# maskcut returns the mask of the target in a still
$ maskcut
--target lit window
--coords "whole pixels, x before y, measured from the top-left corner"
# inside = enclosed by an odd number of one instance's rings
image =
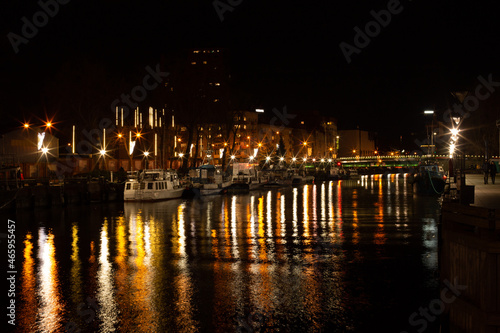
[[[304,121],[301,121],[302,126],[304,123]]]
[[[196,54],[199,53],[199,50],[195,50],[195,51],[192,52]]]
[[[203,64],[207,64],[207,61],[203,61]]]
[[[216,86],[220,86],[220,83],[215,83]]]
[[[190,63],[193,65],[196,65],[196,62],[194,61]]]
[[[246,117],[243,117],[243,120],[246,121]]]
[[[246,129],[246,125],[244,125],[243,128]]]
[[[214,102],[218,102],[220,100],[218,99],[214,99]]]

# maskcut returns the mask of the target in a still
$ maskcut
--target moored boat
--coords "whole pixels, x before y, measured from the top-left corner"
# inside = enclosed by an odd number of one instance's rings
[[[154,169],[140,171],[132,176],[126,181],[124,191],[124,201],[154,201],[181,198],[184,188],[180,185],[179,178],[176,172],[172,170]]]
[[[222,193],[225,189],[231,185],[231,180],[224,180],[221,170],[214,166],[215,165],[207,164],[199,167],[190,171],[190,179],[193,189],[198,189],[201,195],[213,195]]]
[[[446,176],[442,167],[436,164],[423,164],[418,167],[417,172],[412,175],[408,181],[412,184],[414,193],[425,195],[439,195],[443,194],[445,188],[446,180]]]
[[[258,189],[262,187],[263,183],[258,176],[258,173],[253,164],[249,163],[233,163],[233,169],[232,184],[228,188],[229,191],[248,191]]]

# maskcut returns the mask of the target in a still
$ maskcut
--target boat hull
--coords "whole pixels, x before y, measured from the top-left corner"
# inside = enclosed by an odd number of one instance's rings
[[[413,183],[413,193],[421,195],[433,195],[440,196],[444,191],[445,185],[445,181],[441,178],[434,177],[428,178],[430,177],[416,177]]]
[[[167,190],[159,191],[150,191],[144,190],[146,191],[139,192],[140,190],[136,191],[136,193],[130,194],[126,193],[124,197],[124,201],[157,201],[173,199],[180,198],[184,192],[184,188],[178,188],[176,189]]]

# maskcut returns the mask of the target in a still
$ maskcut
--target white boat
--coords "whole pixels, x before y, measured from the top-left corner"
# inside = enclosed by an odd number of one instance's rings
[[[231,190],[253,190],[261,188],[264,182],[261,182],[254,164],[248,163],[233,163],[233,172]]]
[[[124,201],[154,201],[178,198],[182,196],[184,189],[180,184],[178,175],[174,170],[153,169],[148,170],[144,170],[131,177],[126,181],[124,191]]]
[[[230,186],[232,182],[229,180],[224,180],[221,170],[211,164],[207,164],[195,169],[189,171],[193,189],[199,189],[201,195],[212,195],[219,194],[225,189]]]
[[[300,171],[296,169],[290,169],[289,172],[289,177],[291,180],[291,184],[294,185],[310,184],[314,182],[315,177],[311,175],[306,175],[304,171]]]

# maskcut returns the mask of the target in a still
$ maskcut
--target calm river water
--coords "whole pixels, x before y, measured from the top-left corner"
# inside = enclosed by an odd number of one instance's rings
[[[409,316],[438,296],[438,227],[440,203],[436,198],[414,196],[403,176],[384,178],[376,176],[358,181],[334,181],[281,189],[253,191],[248,194],[227,195],[152,203],[98,204],[2,215],[15,220],[17,281],[16,310],[16,330],[20,332],[194,332],[261,332],[268,331],[297,332],[415,332],[408,320]],[[427,333],[436,328],[429,326]]]

